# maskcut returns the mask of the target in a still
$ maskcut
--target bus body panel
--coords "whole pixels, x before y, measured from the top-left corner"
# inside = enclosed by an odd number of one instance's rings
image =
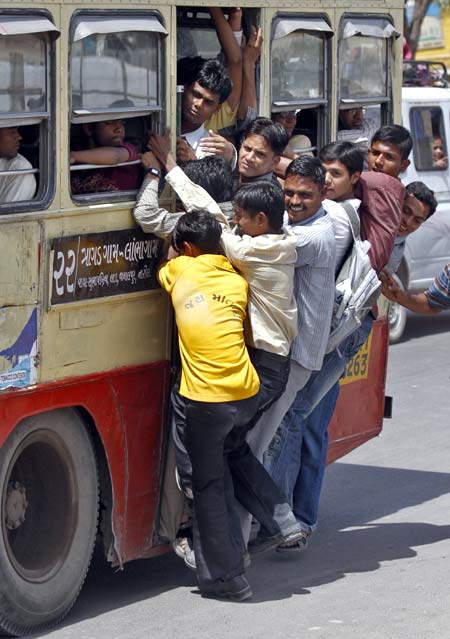
[[[161,361],[153,364],[124,369],[83,377],[72,378],[24,390],[11,391],[0,394],[0,446],[4,445],[6,439],[20,421],[31,415],[38,415],[57,408],[80,407],[88,413],[102,442],[108,465],[108,470],[112,486],[112,528],[117,562],[121,564],[127,561],[151,554],[158,505],[162,471],[163,427],[166,417],[169,382],[169,362]]]

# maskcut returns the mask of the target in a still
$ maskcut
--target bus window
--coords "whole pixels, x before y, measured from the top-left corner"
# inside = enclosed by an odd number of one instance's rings
[[[412,107],[410,113],[410,123],[411,131],[414,141],[413,149],[415,165],[418,171],[429,170],[447,170],[448,164],[445,128],[443,114],[441,108],[437,107]]]
[[[271,114],[295,110],[297,114],[297,123],[293,133],[307,138],[312,146],[322,145],[327,138],[328,120],[328,111],[327,106],[329,100],[327,70],[329,66],[329,54],[328,39],[332,34],[332,30],[325,19],[300,16],[296,14],[278,14],[274,19],[272,25],[271,60]]]
[[[54,181],[49,169],[51,140],[50,132],[54,128],[50,126],[51,113],[49,89],[50,62],[53,58],[52,42],[60,33],[44,14],[26,15],[0,15],[0,18],[0,179],[0,213],[11,213],[47,207],[50,203]]]
[[[214,25],[209,12],[201,8],[177,7],[177,60],[184,58],[189,58],[199,56],[205,59],[212,59],[217,56],[221,48]]]
[[[339,57],[339,94],[338,139],[359,142],[367,150],[370,141],[377,128],[391,120],[391,79],[390,75],[392,39],[400,35],[394,28],[387,18],[377,16],[360,18],[351,16],[342,18],[340,26]]]
[[[76,14],[71,25],[70,73],[71,107],[70,173],[71,193],[75,200],[96,194],[98,198],[128,199],[134,197],[142,178],[139,154],[145,150],[149,130],[161,130],[164,113],[163,83],[164,57],[163,37],[167,34],[158,15],[149,13],[130,16],[115,12],[113,16],[105,13],[93,15]]]

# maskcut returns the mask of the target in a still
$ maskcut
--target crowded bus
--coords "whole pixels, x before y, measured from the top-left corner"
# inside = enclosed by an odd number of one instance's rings
[[[170,162],[176,160],[195,183],[187,164],[217,155],[231,175],[235,196],[204,198],[205,208],[219,220],[219,235],[245,206],[247,194],[235,185],[253,184],[250,160],[242,160],[244,153],[267,160],[249,141],[264,138],[266,126],[283,142],[267,172],[270,196],[279,201],[282,186],[295,181],[291,162],[321,170],[318,155],[331,141],[349,145],[366,158],[374,132],[400,120],[403,2],[348,4],[325,0],[319,7],[278,2],[257,8],[245,0],[239,9],[197,6],[187,3],[105,2],[63,0],[13,3],[0,0],[0,159],[0,631],[19,637],[58,624],[74,604],[88,571],[95,543],[111,566],[122,568],[130,561],[171,551],[180,517],[169,535],[167,521],[172,512],[165,502],[177,491],[171,425],[176,407],[169,402],[180,366],[168,271],[157,271],[171,243],[176,255],[190,243],[180,239],[172,226],[167,234],[149,223],[150,195],[165,212],[180,211],[188,192],[177,189]],[[333,381],[337,403],[323,449],[329,463],[379,434],[389,403],[384,396],[388,337],[387,304],[380,298],[365,341],[345,364],[342,378]],[[227,71],[228,90],[214,102],[195,88],[205,67]],[[239,335],[246,331],[245,308],[228,301],[225,295],[217,299],[241,321]],[[257,392],[259,381],[252,364],[246,359],[246,395]],[[305,542],[291,527],[286,535],[273,534],[279,545]],[[287,363],[295,348],[274,347],[275,361]],[[213,203],[237,198],[228,219]],[[183,367],[186,359],[181,322],[175,307]],[[210,117],[205,119],[194,100],[201,100]],[[247,343],[249,353],[257,349],[256,339]],[[289,324],[295,323],[296,309],[290,308]],[[213,586],[203,593],[222,596]],[[296,257],[288,263],[291,280]],[[186,303],[193,306],[202,302],[201,296]],[[327,309],[329,330],[332,302]],[[321,194],[325,178],[318,177]],[[321,369],[315,360],[310,369]],[[319,358],[325,354],[326,338]]]

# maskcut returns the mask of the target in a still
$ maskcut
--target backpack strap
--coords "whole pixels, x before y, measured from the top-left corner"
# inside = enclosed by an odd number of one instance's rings
[[[346,213],[350,223],[352,231],[353,237],[356,241],[361,239],[360,234],[360,221],[359,216],[352,204],[348,200],[340,203],[341,204]]]

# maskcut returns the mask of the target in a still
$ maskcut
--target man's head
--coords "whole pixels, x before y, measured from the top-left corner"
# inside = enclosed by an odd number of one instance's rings
[[[294,109],[290,111],[278,112],[274,112],[271,114],[271,118],[274,123],[278,123],[282,125],[286,130],[290,139],[296,126],[297,122],[297,113]]]
[[[252,121],[247,127],[244,134],[244,138],[239,153],[239,172],[242,179],[250,179],[271,173],[279,163],[282,154],[288,142],[289,138],[285,128],[280,123],[274,123],[267,118],[259,117]]]
[[[303,221],[315,215],[321,207],[325,194],[325,172],[319,159],[303,156],[294,160],[287,168],[284,186],[285,206],[289,219],[290,223],[294,223]]]
[[[399,237],[405,237],[419,228],[436,210],[437,206],[437,202],[434,196],[434,192],[427,187],[422,181],[416,181],[406,185],[405,194],[400,225],[398,233]]]
[[[93,123],[84,124],[83,129],[85,133],[92,142],[93,146],[100,147],[119,147],[123,145],[125,134],[125,128],[123,120],[116,120],[101,121]]]
[[[327,198],[338,202],[346,200],[353,197],[353,191],[363,169],[364,161],[364,156],[362,150],[356,144],[346,141],[337,141],[329,144],[322,148],[319,154],[319,158],[326,172],[325,183],[326,190],[325,193]]]
[[[362,127],[364,120],[364,109],[361,107],[355,107],[357,108],[343,109],[339,109],[339,129],[357,129]]]
[[[206,157],[188,162],[184,168],[186,175],[196,184],[202,187],[217,202],[225,202],[230,200],[233,188],[233,180],[231,171],[228,163],[224,158],[217,156],[204,156]]]
[[[220,249],[221,226],[217,220],[208,212],[203,210],[186,213],[180,217],[174,230],[172,237],[172,245],[174,249],[182,255],[194,257],[201,254],[217,254]]]
[[[406,170],[410,163],[408,157],[412,149],[413,141],[410,133],[405,127],[398,125],[385,125],[377,130],[372,138],[368,154],[368,161],[369,169],[387,174],[397,178],[400,173]]]
[[[188,76],[189,80],[184,86],[181,111],[181,118],[183,123],[187,124],[190,129],[194,130],[199,127],[216,112],[220,109],[221,104],[227,99],[231,92],[232,88],[232,84],[227,70],[216,60],[209,60],[200,64],[196,63],[196,72]]]
[[[234,223],[238,225],[241,235],[245,234],[255,237],[267,233],[280,233],[283,224],[284,210],[284,199],[282,191],[274,184],[268,181],[262,181],[253,183],[243,184],[234,195],[233,202],[234,215],[233,219]]]
[[[20,142],[22,139],[17,127],[7,127],[3,128],[0,128],[0,157],[8,159],[12,159],[17,156],[20,146]]]

